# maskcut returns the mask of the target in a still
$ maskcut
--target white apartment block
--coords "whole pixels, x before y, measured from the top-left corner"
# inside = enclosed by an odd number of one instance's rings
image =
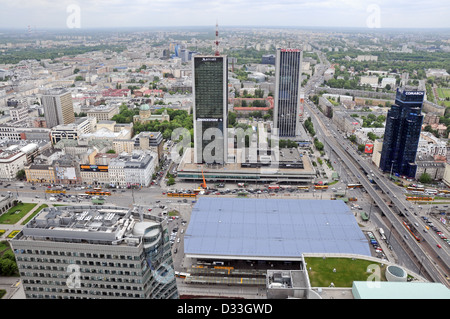
[[[16,140],[17,141],[21,140],[21,133],[17,131],[15,127],[7,126],[0,126],[0,139],[12,140]]]
[[[24,168],[27,162],[27,158],[26,154],[20,151],[8,152],[10,151],[0,151],[0,180],[11,181],[15,179],[18,171]]]
[[[374,88],[378,87],[378,77],[376,76],[361,76],[360,80],[360,84],[363,85],[369,84],[372,88]]]
[[[357,60],[358,62],[371,61],[376,61],[378,60],[378,56],[368,55],[359,55],[357,56]]]
[[[16,122],[21,121],[27,118],[28,116],[28,108],[24,106],[20,107],[18,107],[10,109],[10,114],[11,120]]]
[[[130,155],[119,155],[117,158],[111,159],[108,170],[111,185],[123,187],[132,186],[148,186],[150,185],[157,161],[157,157],[156,153],[145,151],[135,151]]]
[[[51,140],[54,145],[61,140],[67,139],[78,140],[82,134],[92,133],[96,124],[96,119],[92,117],[92,118],[85,117],[77,119],[74,123],[63,125],[58,125],[52,128],[51,133]]]
[[[422,132],[420,136],[417,153],[417,155],[425,156],[428,155],[434,156],[438,155],[446,157],[449,152],[449,148],[447,145],[446,141],[435,137],[434,135],[428,132]]]
[[[396,84],[396,80],[395,78],[387,77],[385,78],[383,78],[381,84],[381,88],[385,88],[387,86],[385,85],[390,85],[391,89],[393,89],[394,88]]]

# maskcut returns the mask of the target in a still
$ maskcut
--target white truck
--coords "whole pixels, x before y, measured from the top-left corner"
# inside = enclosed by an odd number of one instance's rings
[[[385,231],[381,228],[378,229],[378,230],[380,234],[382,239],[385,240],[386,238],[384,232]]]

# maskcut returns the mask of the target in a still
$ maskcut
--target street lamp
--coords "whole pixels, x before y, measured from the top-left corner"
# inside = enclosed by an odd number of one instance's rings
[[[392,236],[392,230],[394,226],[392,223],[390,230],[390,232],[388,240],[389,244],[390,244],[391,234]]]
[[[392,174],[394,161],[393,159],[391,162],[390,178],[392,181]]]

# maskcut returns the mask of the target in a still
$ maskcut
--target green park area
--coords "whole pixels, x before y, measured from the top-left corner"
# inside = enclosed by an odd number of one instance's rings
[[[5,213],[0,216],[0,224],[14,224],[16,223],[32,210],[37,204],[29,203],[18,203],[18,204],[11,208]]]
[[[450,89],[446,88],[437,88],[438,93],[439,97],[444,99],[448,97],[449,99],[450,97]]]
[[[448,88],[437,88],[437,91],[439,98],[445,100],[443,101],[445,106],[448,107],[450,106],[450,89]]]
[[[31,214],[22,222],[22,225],[25,225],[26,224],[35,216],[43,209],[49,206],[47,204],[43,204],[41,205]]]
[[[305,260],[311,285],[313,287],[329,287],[333,283],[335,287],[352,287],[353,281],[362,281],[373,280],[376,273],[374,271],[368,272],[368,268],[372,269],[376,268],[379,269],[380,281],[386,281],[385,276],[385,267],[380,264],[373,261],[359,259],[345,258],[336,258],[306,257]]]

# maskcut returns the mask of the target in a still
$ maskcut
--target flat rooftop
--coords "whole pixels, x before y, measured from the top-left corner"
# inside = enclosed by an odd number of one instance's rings
[[[63,207],[45,208],[29,222],[25,225],[21,232],[13,240],[27,240],[75,242],[93,243],[94,244],[98,243],[110,245],[119,245],[124,239],[126,244],[138,244],[140,241],[136,233],[139,233],[138,228],[150,223],[158,224],[156,221],[140,222],[139,218],[133,215],[132,210],[128,208],[105,206],[98,207],[92,206],[61,206]],[[130,241],[133,237],[135,241]]]
[[[450,299],[450,290],[444,285],[440,283],[416,282],[376,282],[377,286],[374,287],[375,282],[366,282],[368,281],[361,282],[355,281],[353,284],[352,291],[355,299]]]
[[[202,170],[205,178],[218,179],[223,179],[247,181],[291,181],[312,182],[316,175],[316,172],[311,162],[307,156],[302,154],[296,149],[280,149],[280,155],[277,160],[274,155],[270,155],[270,160],[266,157],[263,159],[259,157],[241,161],[243,150],[239,149],[235,150],[236,161],[222,165],[215,165],[199,164],[194,162],[194,153],[193,149],[187,149],[183,156],[177,169],[179,178],[187,180],[202,180]],[[269,165],[259,165],[266,162]],[[248,150],[244,150],[249,154]]]
[[[236,198],[200,198],[194,206],[189,224],[185,235],[184,252],[188,258],[278,260],[301,260],[301,255],[307,253],[330,253],[355,254],[371,256],[368,241],[358,226],[353,214],[346,204],[339,200],[295,200]]]

